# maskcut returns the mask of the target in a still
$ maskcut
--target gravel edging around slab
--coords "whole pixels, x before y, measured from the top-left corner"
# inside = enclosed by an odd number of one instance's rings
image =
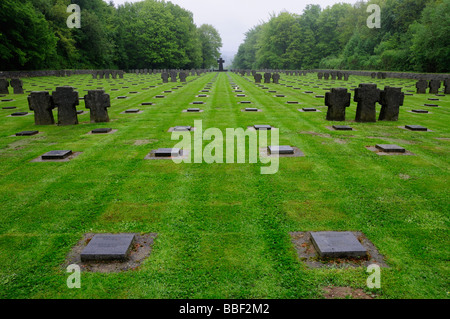
[[[74,264],[80,266],[82,272],[91,272],[108,273],[123,272],[129,270],[133,270],[141,265],[144,260],[150,255],[154,241],[157,237],[157,233],[139,234],[134,234],[135,236],[132,248],[130,252],[129,257],[126,261],[102,262],[82,262],[80,255],[82,251],[93,237],[95,233],[88,233],[83,235],[83,237],[71,251],[68,255],[65,262],[62,266],[65,270],[69,265]]]
[[[389,268],[389,267],[384,260],[384,256],[381,255],[376,248],[362,232],[352,232],[362,245],[367,251],[369,257],[363,258],[320,258],[314,246],[311,241],[311,237],[310,232],[291,232],[290,234],[291,240],[297,252],[299,259],[307,264],[311,268],[337,268],[360,267],[366,267],[372,264],[376,264],[382,267]]]

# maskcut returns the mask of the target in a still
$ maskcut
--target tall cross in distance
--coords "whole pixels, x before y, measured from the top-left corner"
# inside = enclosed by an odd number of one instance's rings
[[[223,67],[223,63],[225,62],[222,58],[222,57],[218,60],[217,61],[219,64],[219,72],[223,72],[224,71]]]

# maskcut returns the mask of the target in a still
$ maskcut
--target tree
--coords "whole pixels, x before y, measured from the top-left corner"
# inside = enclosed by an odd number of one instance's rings
[[[219,32],[211,25],[207,24],[203,24],[198,28],[198,32],[202,50],[202,62],[201,66],[206,69],[212,67],[217,66],[217,61],[220,57],[220,49],[222,46],[222,41]]]

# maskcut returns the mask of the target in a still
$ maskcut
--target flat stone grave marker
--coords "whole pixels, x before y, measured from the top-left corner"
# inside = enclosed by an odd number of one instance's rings
[[[1,102],[8,102],[15,101],[13,99],[2,99]]]
[[[297,101],[288,101],[285,103],[290,104],[299,104],[299,102]]]
[[[319,111],[315,108],[303,108],[301,109],[305,112],[316,112]]]
[[[246,97],[246,95],[244,94],[237,94],[236,97]]]
[[[200,112],[200,109],[198,108],[189,108],[185,111],[190,112]]]
[[[15,109],[18,107],[12,106],[6,106],[8,107],[3,107],[1,108],[7,110],[11,109]]]
[[[151,102],[144,102],[140,104],[143,106],[153,105],[153,103]]]
[[[269,90],[268,93],[277,93],[277,91],[275,90]]]
[[[117,99],[125,99],[128,97],[126,96],[118,96]]]
[[[282,94],[279,94],[275,95],[275,97],[284,97],[286,96]]]
[[[173,129],[173,131],[191,131],[192,127],[190,126],[175,126]]]
[[[196,97],[208,97],[208,95],[204,94],[200,94]]]
[[[253,125],[254,129],[257,130],[271,130],[272,128],[272,126],[268,125]]]
[[[30,136],[35,135],[39,133],[39,131],[21,131],[23,132],[19,132],[14,135],[18,136]]]
[[[41,159],[44,160],[55,160],[64,159],[68,157],[74,153],[70,150],[55,150],[46,153],[41,156]]]
[[[238,103],[245,104],[250,104],[253,102],[249,101],[242,101]]]
[[[367,254],[367,250],[361,244],[355,236],[350,232],[343,232],[326,231],[322,232],[311,232],[311,241],[318,253],[320,257],[325,258],[360,257],[365,257]]]
[[[79,115],[84,113],[84,111],[82,110],[78,110],[75,112]]]
[[[191,103],[194,105],[198,105],[203,104],[206,102],[200,101],[195,101]]]
[[[28,112],[16,112],[14,113],[13,113],[10,115],[14,117],[19,116],[23,116],[28,115]]]
[[[412,110],[411,112],[416,113],[418,113],[425,114],[430,112],[426,110]]]
[[[386,153],[405,153],[406,151],[404,148],[394,144],[377,144],[375,147],[380,150]]]
[[[181,155],[182,155],[182,151],[178,148],[161,148],[156,150],[155,149],[154,156],[157,157],[177,157]]]
[[[439,101],[439,99],[437,98],[428,98],[428,100],[433,101]]]
[[[129,109],[124,112],[126,113],[139,113],[140,111],[140,109]]]
[[[91,133],[94,134],[104,134],[108,133],[112,131],[112,128],[99,128],[92,130]]]
[[[127,259],[129,253],[131,249],[134,239],[134,234],[122,234],[112,235],[96,234],[91,240],[88,245],[84,248],[80,255],[82,261],[110,261],[123,260]]]
[[[268,146],[267,148],[269,153],[272,154],[277,154],[281,155],[286,154],[294,154],[294,149],[290,146],[283,145],[281,146]]]
[[[244,110],[247,112],[256,112],[259,110],[256,108],[245,108]]]
[[[155,98],[165,98],[165,96],[163,95],[156,95]]]
[[[405,125],[405,128],[410,130],[413,131],[427,131],[429,130],[425,127],[418,125]]]
[[[424,106],[433,107],[438,107],[438,105],[436,104],[424,104]]]
[[[322,95],[316,95],[315,98],[323,98],[326,96]]]
[[[315,93],[312,91],[304,91],[304,93],[309,94]]]
[[[162,93],[172,93],[172,91],[168,90],[167,90]]]
[[[349,131],[353,130],[353,128],[349,126],[343,125],[333,125],[332,127],[334,128],[332,129],[344,131]]]

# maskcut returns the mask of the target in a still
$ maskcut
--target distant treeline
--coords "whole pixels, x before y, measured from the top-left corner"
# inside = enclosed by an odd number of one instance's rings
[[[402,71],[435,72],[450,72],[450,0],[374,0],[367,2],[359,2],[354,5],[339,3],[322,10],[319,5],[308,5],[301,15],[285,12],[270,17],[269,21],[254,27],[246,33],[246,38],[234,59],[233,68],[242,69],[314,69],[371,70]],[[366,11],[369,4],[377,4],[381,9],[381,28],[369,28],[366,23],[371,13]]]
[[[178,69],[207,68],[217,65],[217,59],[220,54],[219,50],[222,46],[222,40],[216,29],[210,25],[195,26],[191,12],[169,2],[150,0],[114,7],[112,1],[108,4],[101,0],[0,0],[0,70],[73,69],[144,69]],[[81,9],[81,28],[68,28],[66,21],[71,13],[67,13],[67,7],[71,4],[78,4]]]

